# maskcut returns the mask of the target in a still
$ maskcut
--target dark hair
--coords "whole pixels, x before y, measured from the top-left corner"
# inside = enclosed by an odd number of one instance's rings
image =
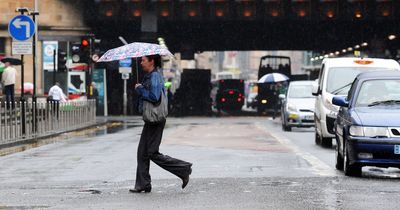
[[[149,61],[153,61],[154,59],[154,66],[160,68],[161,68],[161,56],[158,54],[154,54],[156,55],[148,55],[144,57],[147,57]]]

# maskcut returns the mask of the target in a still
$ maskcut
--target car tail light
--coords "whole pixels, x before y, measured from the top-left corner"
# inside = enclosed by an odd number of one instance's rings
[[[225,98],[221,98],[221,102],[225,102],[227,100]]]
[[[241,102],[242,99],[241,98],[237,98],[237,101],[240,102]]]
[[[231,89],[229,92],[230,95],[233,95],[234,93],[233,89],[232,91]]]

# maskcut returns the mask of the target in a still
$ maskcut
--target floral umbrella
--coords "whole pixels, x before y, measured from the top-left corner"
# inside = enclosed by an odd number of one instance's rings
[[[157,54],[162,55],[167,55],[173,57],[172,53],[165,47],[157,44],[139,42],[136,42],[129,44],[116,48],[108,50],[97,62],[107,62],[129,58],[135,58],[149,55],[153,55]]]

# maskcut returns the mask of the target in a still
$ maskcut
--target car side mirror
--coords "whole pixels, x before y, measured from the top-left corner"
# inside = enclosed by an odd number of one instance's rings
[[[285,94],[279,94],[279,99],[284,100],[285,98]]]
[[[342,107],[347,107],[349,106],[349,102],[347,101],[346,96],[336,96],[332,98],[332,104]]]
[[[317,96],[321,93],[319,91],[319,86],[317,84],[313,84],[312,89],[312,94],[313,96]]]

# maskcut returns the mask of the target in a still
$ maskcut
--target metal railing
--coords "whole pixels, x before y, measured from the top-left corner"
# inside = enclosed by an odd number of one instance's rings
[[[53,101],[49,102],[15,102],[14,105],[4,102],[0,102],[0,145],[17,142],[22,140],[34,138],[84,127],[95,123],[96,119],[96,104],[95,100],[86,100],[88,101],[65,102],[57,102]]]

